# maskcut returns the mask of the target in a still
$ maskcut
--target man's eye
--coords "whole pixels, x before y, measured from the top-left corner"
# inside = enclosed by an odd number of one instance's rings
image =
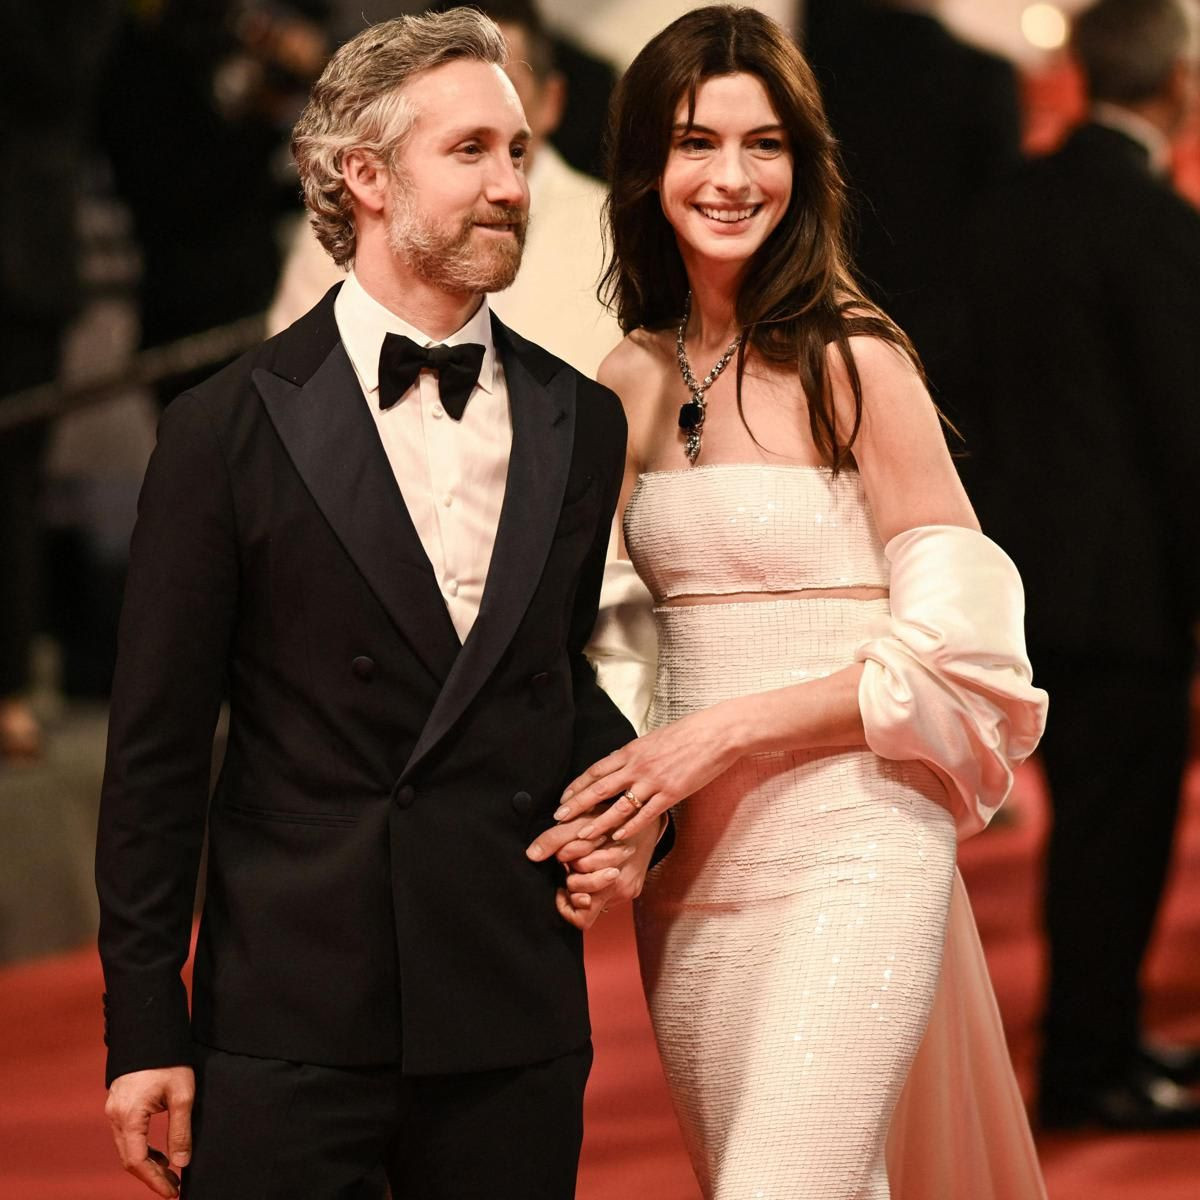
[[[513,144],[510,150],[511,157],[515,161],[522,161],[526,158],[528,151],[528,147],[523,143]]]
[[[477,156],[483,153],[483,149],[478,143],[472,142],[463,145],[459,147],[459,152],[471,156]]]

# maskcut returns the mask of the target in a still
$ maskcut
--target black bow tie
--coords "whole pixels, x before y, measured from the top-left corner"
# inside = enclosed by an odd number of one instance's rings
[[[421,347],[407,337],[389,332],[384,339],[379,360],[379,405],[385,410],[396,404],[417,379],[421,370],[427,368],[437,372],[440,398],[444,408],[454,420],[461,420],[468,400],[477,381],[486,351],[483,345],[471,343],[452,346],[441,345]]]

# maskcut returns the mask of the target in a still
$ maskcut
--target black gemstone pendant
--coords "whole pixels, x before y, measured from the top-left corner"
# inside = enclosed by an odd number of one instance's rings
[[[689,401],[681,406],[678,419],[678,424],[681,429],[689,431],[697,427],[702,422],[703,414],[701,406],[694,401]]]

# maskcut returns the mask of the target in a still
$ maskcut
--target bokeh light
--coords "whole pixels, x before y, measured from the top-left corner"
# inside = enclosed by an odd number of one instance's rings
[[[1050,51],[1061,48],[1067,41],[1069,26],[1068,20],[1061,9],[1055,5],[1047,3],[1037,3],[1027,6],[1022,12],[1020,20],[1022,32],[1029,43],[1038,49]]]

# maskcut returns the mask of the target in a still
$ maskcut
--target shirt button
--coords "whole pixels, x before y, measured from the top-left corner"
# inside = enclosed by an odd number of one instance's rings
[[[436,419],[441,419],[444,415],[444,409],[439,405],[434,405],[431,410],[432,416]]]
[[[452,494],[446,493],[442,498],[442,502],[443,506],[448,508],[452,506],[453,500]]]
[[[459,584],[457,580],[451,578],[446,585],[446,590],[449,595],[453,597],[457,597],[459,590]]]
[[[512,798],[512,808],[520,815],[528,815],[532,812],[533,806],[533,799],[530,793],[526,791],[518,791]]]

